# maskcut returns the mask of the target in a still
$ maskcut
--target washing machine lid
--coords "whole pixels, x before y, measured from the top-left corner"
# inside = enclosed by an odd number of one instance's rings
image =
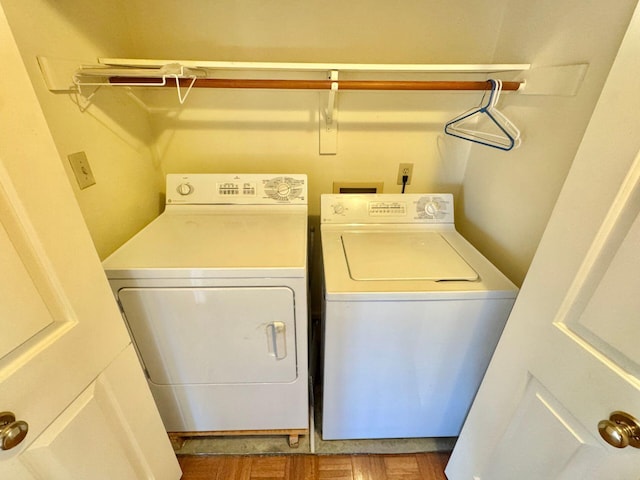
[[[358,232],[342,232],[341,239],[350,277],[356,281],[405,280],[455,281],[474,281],[478,279],[478,274],[450,244],[440,233],[426,231],[404,232],[384,231],[362,231]]]

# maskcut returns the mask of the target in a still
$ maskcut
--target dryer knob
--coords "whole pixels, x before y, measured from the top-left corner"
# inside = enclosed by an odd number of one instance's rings
[[[345,209],[343,204],[337,203],[339,204],[332,205],[333,210],[335,214],[340,215],[342,215],[343,214]]]
[[[192,185],[188,183],[182,183],[178,185],[177,189],[176,189],[179,194],[184,196],[188,195],[192,193],[194,189]]]

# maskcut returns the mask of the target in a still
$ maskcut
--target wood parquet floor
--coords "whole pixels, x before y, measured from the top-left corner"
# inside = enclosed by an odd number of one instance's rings
[[[243,456],[235,455],[195,456],[189,455],[177,456],[183,472],[182,480],[446,480],[444,469],[450,454],[443,452],[382,455],[313,455]]]

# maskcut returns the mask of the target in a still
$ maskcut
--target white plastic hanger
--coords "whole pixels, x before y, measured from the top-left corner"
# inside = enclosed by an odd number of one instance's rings
[[[492,84],[492,89],[487,103],[463,113],[447,123],[444,130],[448,134],[463,139],[507,151],[518,147],[521,142],[519,129],[504,115],[496,107],[502,87],[501,80],[488,79]],[[476,127],[471,129],[471,122]]]

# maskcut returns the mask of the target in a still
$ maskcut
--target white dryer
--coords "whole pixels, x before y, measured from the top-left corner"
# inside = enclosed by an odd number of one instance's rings
[[[517,288],[455,230],[452,194],[359,194],[354,195],[323,195],[321,199],[321,235],[324,265],[322,437],[327,440],[336,439],[393,438],[457,436],[491,357],[516,296]]]
[[[302,433],[308,430],[307,305],[307,185],[305,175],[169,174],[167,178],[166,209],[161,215],[105,260],[103,266],[132,336],[166,429],[170,432],[281,431],[285,433]]]

